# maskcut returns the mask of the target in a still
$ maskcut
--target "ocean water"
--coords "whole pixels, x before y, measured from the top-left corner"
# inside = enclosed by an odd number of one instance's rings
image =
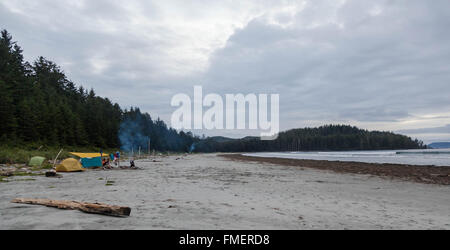
[[[334,152],[284,152],[262,153],[254,153],[246,154],[247,156],[262,157],[270,157],[279,158],[298,159],[320,160],[335,161],[359,162],[372,163],[387,163],[398,164],[421,165],[450,166],[450,149],[441,149],[437,150],[431,149],[429,150],[400,150],[378,151],[356,151]]]

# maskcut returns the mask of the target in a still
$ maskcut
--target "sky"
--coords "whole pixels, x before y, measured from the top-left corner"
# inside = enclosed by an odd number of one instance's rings
[[[170,125],[170,117],[176,108],[170,106],[172,97],[181,92],[192,96],[194,85],[204,86],[204,93],[233,94],[280,94],[280,125],[282,130],[331,124],[351,124],[365,129],[393,131],[421,139],[427,143],[437,141],[450,141],[450,100],[450,2],[446,0],[283,0],[219,1],[193,0],[139,1],[97,0],[93,1],[83,0],[0,0],[0,29],[7,29],[23,49],[26,60],[33,61],[39,56],[43,56],[61,66],[71,81],[88,88],[94,88],[97,94],[109,98],[123,107],[137,106],[154,117],[160,117]],[[245,136],[249,131],[196,131],[208,135]]]

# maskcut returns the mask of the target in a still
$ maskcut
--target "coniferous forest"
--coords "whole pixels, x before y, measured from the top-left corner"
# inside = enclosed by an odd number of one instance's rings
[[[142,114],[138,108],[123,109],[117,104],[108,99],[97,96],[93,89],[88,90],[70,81],[58,65],[42,57],[31,63],[24,61],[21,47],[15,42],[7,31],[1,31],[0,45],[0,142],[4,145],[16,146],[29,143],[51,146],[89,146],[103,148],[118,148],[123,145],[125,150],[130,150],[134,147],[148,150],[148,146],[157,151],[187,151],[195,139],[190,133],[178,132],[169,128],[164,122],[158,119],[153,121],[149,114]]]
[[[271,152],[294,151],[337,151],[360,150],[382,150],[405,149],[423,149],[427,147],[422,142],[417,140],[413,140],[409,137],[388,132],[370,131],[359,129],[355,127],[343,125],[329,125],[316,128],[295,129],[280,133],[278,139],[271,141],[262,141],[258,138],[250,137],[236,140],[221,138],[209,138],[196,144],[196,149],[199,152]]]
[[[245,138],[240,140],[211,138],[201,139],[190,132],[179,132],[170,128],[160,119],[154,120],[149,114],[141,112],[139,108],[124,109],[107,98],[97,96],[93,89],[89,90],[77,85],[68,79],[63,70],[53,62],[41,57],[30,63],[24,60],[22,49],[7,31],[3,29],[0,40],[0,145],[16,147],[28,144],[54,146],[72,146],[106,148],[121,148],[127,151],[136,150],[140,147],[144,152],[150,148],[157,151],[188,152],[236,152],[318,150],[364,150],[387,149],[409,149],[424,148],[422,142],[400,135],[388,132],[371,132],[348,126],[326,126],[318,128],[297,129],[281,133],[276,141],[261,141],[256,138]]]

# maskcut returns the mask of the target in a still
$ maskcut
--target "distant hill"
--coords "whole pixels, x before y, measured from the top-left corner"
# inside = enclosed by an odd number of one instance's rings
[[[422,149],[427,147],[422,142],[403,135],[395,134],[391,132],[369,131],[346,125],[329,125],[316,128],[311,128],[295,129],[280,133],[278,139],[271,141],[262,141],[256,137],[247,137],[240,139],[232,139],[221,137],[214,137],[203,140],[195,144],[195,152],[268,152],[297,151],[335,151],[358,150],[384,150],[407,149]]]
[[[215,136],[217,137],[209,137],[208,140],[221,143],[224,142],[232,141],[234,140],[238,140],[236,139],[230,138],[219,136]]]
[[[222,142],[239,141],[246,141],[250,140],[259,139],[259,137],[249,136],[239,139],[230,138],[221,136],[216,136],[214,137],[209,137],[205,140],[216,142],[222,143]]]
[[[436,149],[445,149],[450,148],[450,142],[434,142],[436,143],[432,143],[428,145],[429,148]]]

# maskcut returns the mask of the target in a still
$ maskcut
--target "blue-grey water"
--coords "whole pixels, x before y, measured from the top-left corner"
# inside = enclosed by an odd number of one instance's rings
[[[385,163],[398,164],[421,165],[450,166],[450,149],[440,149],[438,150],[400,150],[378,151],[356,151],[334,152],[284,152],[262,153],[257,153],[245,154],[249,156],[262,157],[272,157],[278,158],[299,159],[318,160],[337,161],[359,162],[372,163]]]

